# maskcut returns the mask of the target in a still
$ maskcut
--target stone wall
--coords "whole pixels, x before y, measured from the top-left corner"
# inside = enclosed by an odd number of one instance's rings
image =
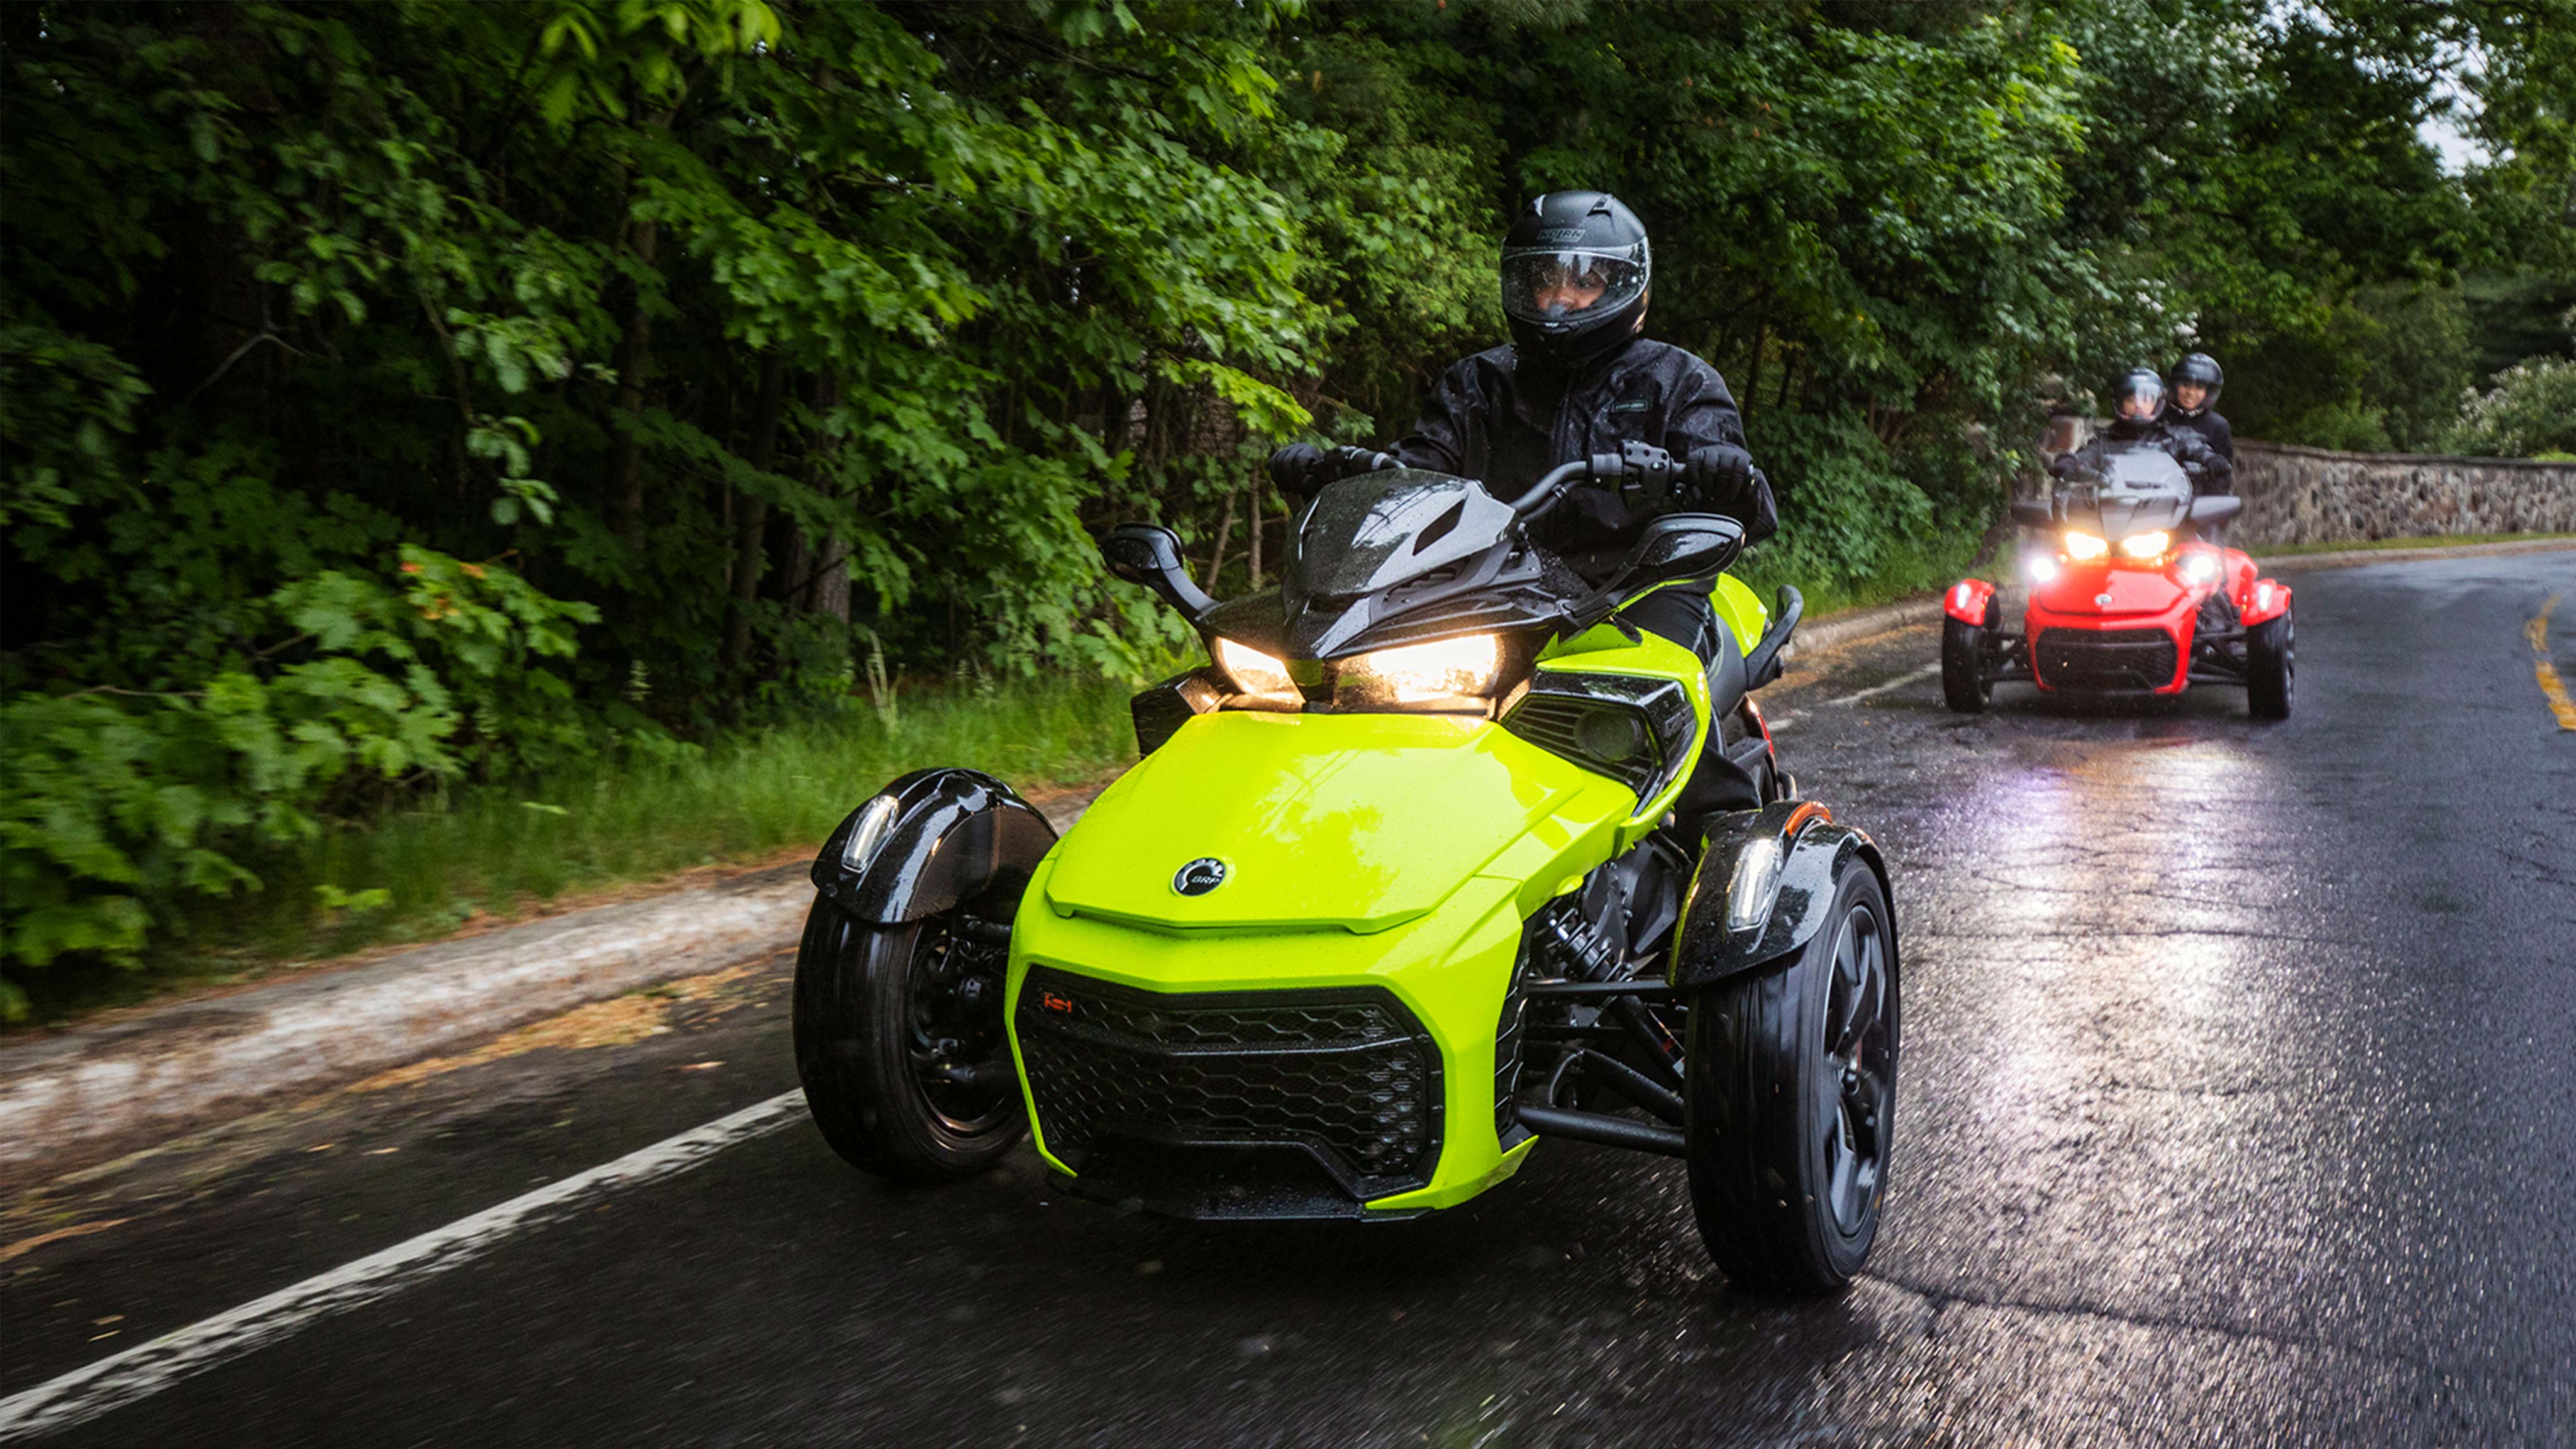
[[[2248,547],[2438,535],[2525,532],[2576,532],[2576,463],[2418,455],[2349,453],[2239,439],[2236,444],[2235,490],[2246,499],[2244,511],[2227,532],[2230,545]]]

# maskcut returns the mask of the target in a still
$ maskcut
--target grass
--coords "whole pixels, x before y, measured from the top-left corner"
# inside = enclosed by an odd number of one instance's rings
[[[1027,792],[1099,779],[1134,759],[1127,684],[1056,680],[902,693],[889,717],[856,700],[838,716],[745,732],[673,761],[599,760],[513,787],[456,789],[442,802],[344,826],[299,850],[248,861],[264,883],[259,891],[194,905],[156,943],[140,971],[68,963],[11,975],[30,995],[30,1027],[177,992],[246,981],[312,959],[437,938],[483,920],[532,914],[550,903],[713,866],[750,864],[811,852],[842,816],[889,780],[911,769],[945,763],[985,769]]]
[[[2251,550],[2258,559],[2326,552],[2447,547],[2479,544],[2576,538],[2576,533],[2531,533],[2525,532],[2428,536],[2257,547]]]

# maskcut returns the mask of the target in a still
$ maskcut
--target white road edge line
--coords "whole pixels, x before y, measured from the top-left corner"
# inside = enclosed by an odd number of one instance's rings
[[[154,1394],[196,1373],[291,1335],[318,1318],[385,1298],[420,1281],[479,1257],[518,1231],[538,1226],[605,1194],[687,1171],[725,1149],[786,1125],[804,1113],[802,1090],[790,1091],[326,1272],[0,1400],[0,1441],[30,1437],[72,1426]]]
[[[1822,702],[1826,706],[1845,706],[1908,685],[1935,677],[1941,672],[1941,665],[1934,664],[1875,686]]]

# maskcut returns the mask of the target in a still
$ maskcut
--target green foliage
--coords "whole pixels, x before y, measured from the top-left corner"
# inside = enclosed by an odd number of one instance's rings
[[[2568,458],[2576,455],[2576,360],[2543,356],[2504,371],[2486,393],[2471,390],[2463,400],[2458,420],[2441,441],[2445,451],[2471,456]]]
[[[1609,5],[1508,0],[621,0],[34,4],[0,7],[0,741],[0,960],[141,959],[160,933],[255,908],[362,931],[426,918],[411,888],[367,878],[366,831],[476,810],[479,850],[597,806],[532,790],[586,769],[685,771],[727,741],[839,719],[862,687],[900,724],[899,678],[1138,678],[1190,639],[1164,610],[1100,574],[1092,539],[1124,518],[1166,520],[1228,593],[1275,572],[1288,522],[1257,461],[1286,436],[1385,441],[1446,364],[1501,337],[1493,240],[1528,193],[1565,184],[1617,190],[1655,229],[1654,334],[1704,352],[1730,377],[1782,502],[1784,533],[1751,567],[1830,601],[1938,579],[1988,526],[2046,406],[2110,367],[2201,343],[2227,360],[2242,431],[2425,447],[2477,372],[2556,344],[2524,336],[2576,273],[2568,27],[2478,3],[2085,0],[2059,7],[1734,0]],[[2457,86],[2490,164],[2449,178],[2416,133]]]

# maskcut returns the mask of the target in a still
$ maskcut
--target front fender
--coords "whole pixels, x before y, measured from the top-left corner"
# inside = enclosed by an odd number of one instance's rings
[[[993,776],[961,768],[919,770],[900,777],[845,818],[827,839],[811,870],[817,891],[860,921],[884,926],[923,919],[997,888],[1008,891],[1024,888],[1031,873],[1056,842],[1056,832],[1041,814]],[[891,818],[857,861],[849,858],[851,837],[883,800],[892,800]]]
[[[2292,605],[2292,589],[2273,579],[2263,578],[2257,580],[2248,590],[2241,608],[2241,624],[2246,627],[2262,624],[2289,612]]]
[[[1873,870],[1892,905],[1894,897],[1882,854],[1868,835],[1835,823],[1812,802],[1785,802],[1761,809],[1728,815],[1715,824],[1684,901],[1684,914],[1667,971],[1670,983],[1691,989],[1775,962],[1802,949],[1821,928],[1830,904],[1847,872],[1857,869]],[[1757,924],[1740,930],[1727,927],[1728,893],[1740,855],[1757,837],[1784,838],[1785,855],[1771,909]]]
[[[1997,589],[1992,582],[1971,578],[1960,581],[1943,595],[1944,611],[1949,617],[1970,625],[1983,627],[1989,624],[1992,605]]]

